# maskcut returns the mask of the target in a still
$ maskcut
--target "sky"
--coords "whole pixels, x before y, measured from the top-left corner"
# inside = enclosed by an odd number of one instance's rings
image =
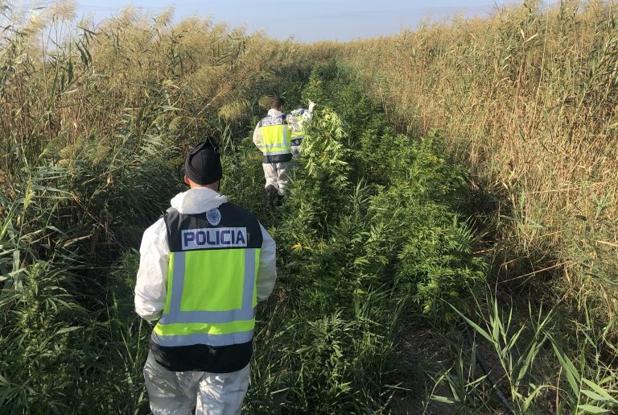
[[[97,21],[114,15],[127,6],[131,5],[149,14],[156,15],[173,6],[175,10],[174,16],[177,20],[194,15],[209,17],[218,22],[225,22],[233,27],[242,26],[251,31],[263,31],[272,37],[279,39],[293,38],[300,41],[338,40],[345,41],[359,38],[398,33],[404,28],[415,28],[424,19],[442,21],[455,16],[485,16],[501,5],[522,2],[515,0],[336,0],[185,0],[180,1],[162,0],[76,0],[78,17],[91,16]]]

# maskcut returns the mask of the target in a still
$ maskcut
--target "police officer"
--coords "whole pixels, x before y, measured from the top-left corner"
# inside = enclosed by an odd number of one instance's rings
[[[219,191],[222,169],[218,153],[209,144],[200,144],[186,156],[184,181],[191,188],[175,196],[166,214],[145,231],[140,250],[140,262],[135,290],[135,309],[140,316],[149,321],[158,320],[152,332],[148,357],[144,369],[146,385],[153,414],[189,414],[195,409],[195,414],[239,414],[249,383],[249,362],[251,357],[256,303],[268,299],[276,280],[275,243],[266,230],[251,213],[229,202]]]
[[[299,158],[301,145],[305,135],[308,122],[312,119],[313,111],[316,104],[309,100],[309,109],[299,108],[292,111],[290,113],[287,117],[287,121],[291,128],[291,152],[294,159]]]
[[[292,158],[291,141],[291,129],[288,123],[286,115],[282,112],[284,103],[282,99],[274,96],[271,100],[271,108],[268,112],[267,116],[258,123],[254,131],[253,138],[253,142],[263,154],[263,168],[266,182],[265,185],[266,195],[268,204],[271,205],[279,198],[285,194],[285,190],[288,183],[288,174]]]

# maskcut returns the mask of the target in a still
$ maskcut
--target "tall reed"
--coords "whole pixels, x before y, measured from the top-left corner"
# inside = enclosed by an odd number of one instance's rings
[[[342,46],[342,58],[364,77],[367,90],[381,102],[392,120],[404,130],[423,133],[435,129],[445,132],[451,151],[470,168],[481,192],[494,198],[491,232],[497,243],[495,267],[502,276],[501,281],[546,281],[549,274],[557,277],[543,289],[550,301],[568,300],[579,311],[583,303],[596,310],[595,315],[616,330],[618,243],[618,34],[616,2],[566,1],[549,8],[542,6],[540,1],[526,1],[522,6],[499,8],[490,18],[456,19],[449,23],[424,24],[416,31],[405,31],[396,36],[358,41]]]

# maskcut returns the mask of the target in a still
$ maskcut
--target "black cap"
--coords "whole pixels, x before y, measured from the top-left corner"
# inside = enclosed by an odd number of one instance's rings
[[[200,185],[206,185],[214,183],[222,178],[222,168],[219,154],[215,148],[209,142],[204,142],[194,147],[187,156],[185,162],[185,175],[194,182]]]

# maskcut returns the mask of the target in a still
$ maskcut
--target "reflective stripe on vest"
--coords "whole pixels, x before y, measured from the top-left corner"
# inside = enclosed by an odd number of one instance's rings
[[[214,216],[220,223],[213,227],[207,218],[211,211],[197,215],[183,215],[175,211],[166,215],[170,252],[167,277],[167,294],[162,317],[153,330],[152,340],[161,346],[170,347],[204,344],[211,346],[223,346],[245,343],[251,341],[255,324],[256,282],[261,244],[261,232],[258,221],[241,209],[229,204],[225,204],[216,209],[218,213]]]
[[[260,148],[264,156],[282,155],[291,153],[290,144],[291,129],[287,123],[285,113],[280,116],[274,117],[268,116],[261,120],[259,124],[262,137],[262,144]]]

